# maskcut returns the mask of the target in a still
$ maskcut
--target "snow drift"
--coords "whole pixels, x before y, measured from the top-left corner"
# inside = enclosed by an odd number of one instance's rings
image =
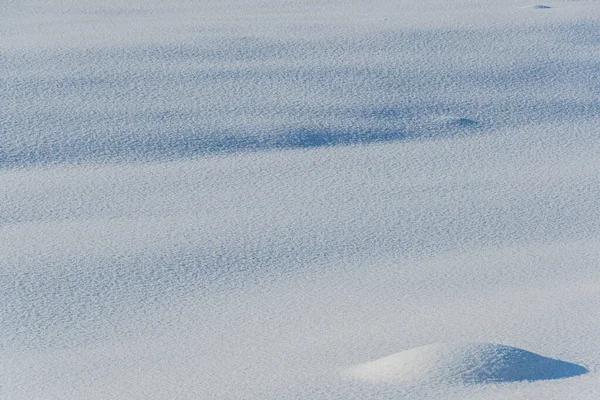
[[[350,368],[345,371],[345,375],[349,377],[375,383],[404,384],[422,384],[434,382],[457,384],[477,384],[497,382],[530,381],[566,378],[586,373],[587,369],[579,365],[546,357],[521,349],[500,344],[482,343],[466,343],[462,344],[444,343],[437,343],[408,350]]]

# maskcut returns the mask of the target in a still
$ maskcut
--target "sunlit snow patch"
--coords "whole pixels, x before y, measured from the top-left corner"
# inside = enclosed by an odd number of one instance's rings
[[[587,369],[579,365],[546,357],[518,348],[498,344],[484,343],[469,343],[463,344],[438,343],[408,350],[370,362],[354,366],[343,372],[346,377],[373,383],[402,384],[416,385],[434,382],[456,384],[473,384],[544,380],[565,378],[585,374]]]

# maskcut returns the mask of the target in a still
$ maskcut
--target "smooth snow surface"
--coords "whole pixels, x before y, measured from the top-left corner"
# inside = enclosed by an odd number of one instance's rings
[[[338,0],[324,1],[246,0],[10,0],[2,2],[0,17],[0,400],[328,399],[599,399],[600,387],[600,1],[551,1],[544,10],[524,0]],[[343,369],[427,343],[506,343],[547,357],[584,366],[590,372],[566,379],[499,382],[482,385],[449,385],[445,380],[409,386],[344,378]],[[463,370],[470,357],[457,356],[437,364]]]
[[[587,372],[584,367],[574,364],[541,356],[516,347],[487,343],[468,343],[460,344],[437,343],[408,350],[373,361],[349,368],[345,373],[348,377],[373,382],[380,382],[390,384],[400,384],[424,385],[433,382],[444,382],[452,384],[478,384],[498,382],[531,381],[566,378],[583,374]]]

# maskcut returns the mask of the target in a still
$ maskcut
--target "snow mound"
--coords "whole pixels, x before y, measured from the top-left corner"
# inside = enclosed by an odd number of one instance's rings
[[[521,349],[500,344],[482,343],[453,344],[447,343],[437,343],[408,350],[370,362],[354,366],[346,370],[344,374],[347,378],[357,379],[373,383],[406,384],[417,384],[435,382],[455,384],[475,384],[499,382],[533,381],[565,378],[585,374],[587,369],[579,365],[546,357]]]

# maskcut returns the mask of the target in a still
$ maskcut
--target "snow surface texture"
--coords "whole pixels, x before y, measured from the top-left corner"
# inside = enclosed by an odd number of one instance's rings
[[[600,399],[600,85],[600,1],[554,1],[545,8],[517,0],[388,1],[178,0],[116,1],[3,1],[0,27],[0,399],[314,399],[325,398],[492,399]],[[422,384],[408,386],[344,379],[345,368],[438,341],[501,343],[586,367],[590,372],[565,379],[468,385]]]
[[[439,382],[453,384],[480,384],[494,382],[530,381],[567,378],[588,372],[584,367],[574,364],[541,356],[515,347],[486,343],[472,343],[458,344],[438,343],[412,349],[377,360],[349,368],[345,373],[348,377],[376,383],[423,385]]]

